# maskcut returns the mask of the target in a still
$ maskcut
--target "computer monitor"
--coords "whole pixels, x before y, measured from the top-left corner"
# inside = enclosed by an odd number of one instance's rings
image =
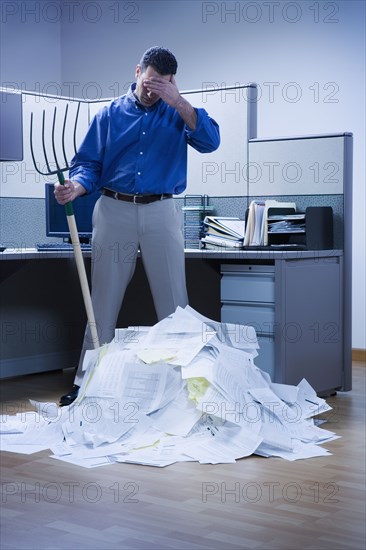
[[[54,184],[46,183],[45,186],[46,212],[46,235],[49,237],[59,237],[65,240],[71,239],[64,206],[58,204],[54,195]],[[76,224],[81,242],[87,242],[91,239],[92,233],[92,215],[95,203],[100,196],[100,192],[98,191],[91,194],[87,194],[79,197],[72,202]]]

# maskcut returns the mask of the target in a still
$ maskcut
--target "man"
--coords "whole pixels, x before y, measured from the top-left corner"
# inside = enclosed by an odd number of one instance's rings
[[[55,197],[60,204],[65,204],[79,196],[99,188],[102,194],[95,207],[93,216],[92,301],[100,344],[112,340],[126,288],[132,278],[139,249],[150,286],[158,319],[162,319],[175,311],[178,306],[185,307],[188,302],[185,275],[184,242],[182,228],[182,212],[177,210],[172,196],[183,192],[186,187],[187,143],[202,153],[214,151],[220,144],[219,126],[203,109],[196,109],[179,93],[175,80],[177,61],[169,50],[154,46],[145,52],[135,71],[136,80],[127,94],[113,101],[95,116],[71,166],[65,185],[55,184]],[[74,386],[71,392],[60,399],[60,405],[69,405],[76,399],[82,378],[82,364],[85,350],[93,347],[90,333],[87,328]]]

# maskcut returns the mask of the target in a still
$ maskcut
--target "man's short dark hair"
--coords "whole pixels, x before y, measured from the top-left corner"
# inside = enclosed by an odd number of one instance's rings
[[[151,47],[144,53],[141,59],[140,64],[142,71],[145,72],[148,66],[152,66],[159,74],[164,75],[172,74],[175,75],[177,71],[177,61],[174,55],[168,49],[160,47]]]

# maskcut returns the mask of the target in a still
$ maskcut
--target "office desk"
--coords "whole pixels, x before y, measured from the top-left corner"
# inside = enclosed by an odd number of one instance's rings
[[[339,250],[317,251],[262,250],[235,251],[219,250],[186,250],[186,269],[189,300],[192,307],[213,320],[231,322],[237,332],[242,324],[254,324],[261,346],[256,364],[269,372],[276,382],[296,384],[304,377],[320,392],[351,389],[351,321],[344,303],[343,252]],[[1,377],[6,377],[76,366],[86,323],[86,319],[73,252],[39,252],[34,249],[7,250],[1,253]],[[135,275],[127,291],[118,322],[119,326],[152,325],[157,321],[152,299],[142,264],[138,257]],[[87,270],[90,270],[90,252],[84,252]]]

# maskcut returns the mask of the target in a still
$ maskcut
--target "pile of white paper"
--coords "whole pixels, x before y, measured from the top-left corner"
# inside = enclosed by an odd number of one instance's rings
[[[330,454],[318,444],[338,438],[334,433],[320,428],[315,423],[313,417],[331,409],[303,379],[297,387],[273,383],[267,373],[254,366],[259,347],[253,327],[218,323],[203,317],[188,306],[184,309],[178,308],[174,314],[150,328],[118,329],[111,343],[86,354],[84,364],[85,374],[78,398],[71,406],[60,408],[57,404],[32,402],[36,411],[0,416],[1,450],[28,454],[51,448],[53,458],[88,468],[119,462],[128,462],[162,467],[180,461],[197,461],[204,464],[230,463],[254,453],[266,457],[275,456],[293,460]]]

